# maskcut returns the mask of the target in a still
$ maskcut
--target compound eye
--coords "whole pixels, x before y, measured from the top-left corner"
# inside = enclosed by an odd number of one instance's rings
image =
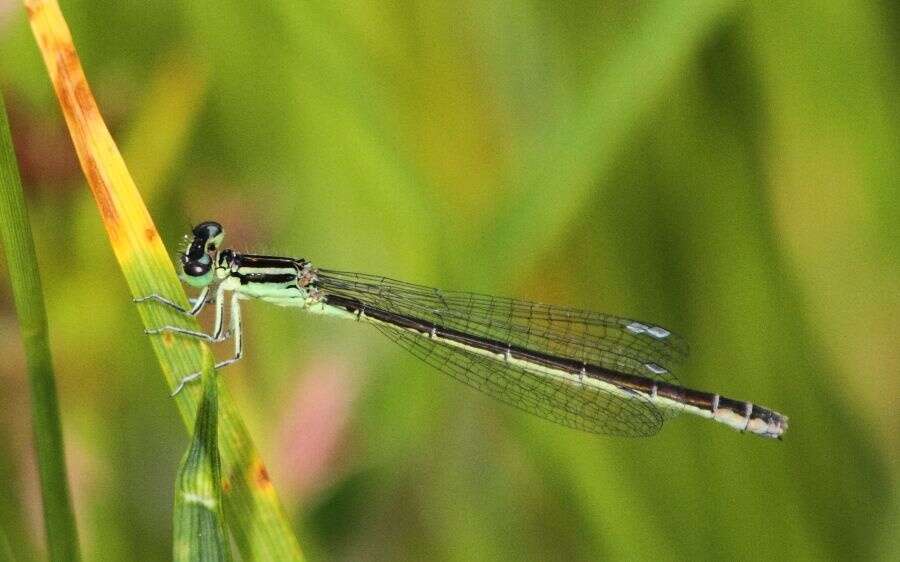
[[[189,260],[184,264],[183,269],[185,274],[192,277],[201,277],[207,274],[211,269],[212,261],[208,255],[205,255],[196,260]]]
[[[193,230],[192,234],[196,237],[202,238],[208,240],[212,239],[218,236],[223,232],[223,228],[219,223],[212,221],[207,221],[197,225]]]

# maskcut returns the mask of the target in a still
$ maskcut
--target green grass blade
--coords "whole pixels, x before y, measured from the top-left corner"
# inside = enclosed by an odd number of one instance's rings
[[[203,374],[203,396],[199,407],[191,444],[180,465],[176,483],[174,517],[174,560],[179,561],[213,560],[218,561],[227,561],[231,559],[222,505],[222,489],[221,466],[218,445],[218,397],[216,375],[213,369],[211,356],[207,353],[208,359]]]
[[[20,324],[31,396],[33,427],[43,507],[48,551],[52,560],[76,560],[80,558],[76,526],[68,490],[64,449],[55,383],[49,346],[47,320],[35,251],[4,104],[0,96],[0,232],[6,252],[13,296]]]

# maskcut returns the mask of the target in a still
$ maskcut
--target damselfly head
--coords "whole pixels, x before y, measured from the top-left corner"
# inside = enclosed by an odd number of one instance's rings
[[[213,280],[213,273],[212,268],[215,261],[214,257],[224,237],[224,230],[218,222],[208,221],[199,224],[192,229],[193,239],[181,255],[182,279],[187,283],[194,286],[201,287],[208,285]]]

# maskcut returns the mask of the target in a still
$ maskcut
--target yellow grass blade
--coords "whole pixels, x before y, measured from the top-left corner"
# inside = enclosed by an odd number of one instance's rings
[[[186,296],[149,213],[117,147],[106,126],[88,84],[66,23],[56,1],[29,0],[25,2],[30,23],[64,114],[78,157],[96,202],[115,254],[132,294],[136,297],[154,293],[165,294],[186,306]],[[220,442],[223,470],[223,490],[228,524],[244,559],[302,560],[301,551],[269,479],[266,470],[226,389],[220,389]],[[203,343],[183,338],[166,336],[149,338],[169,386],[173,389],[179,377],[203,367]],[[146,328],[175,323],[194,329],[200,329],[195,320],[184,318],[162,307],[136,306]],[[189,388],[174,400],[187,427],[192,427],[195,419],[200,388]]]

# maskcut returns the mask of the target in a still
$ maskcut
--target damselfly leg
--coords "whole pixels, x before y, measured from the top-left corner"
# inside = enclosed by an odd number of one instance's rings
[[[216,363],[214,368],[219,369],[232,364],[240,360],[243,354],[240,306],[238,294],[232,295],[230,310],[230,329],[226,330],[224,309],[225,303],[225,291],[221,289],[217,290],[214,298],[208,301],[209,287],[204,287],[200,294],[194,301],[193,307],[189,311],[183,308],[173,301],[161,295],[155,294],[133,300],[137,303],[158,303],[174,309],[187,316],[195,317],[202,309],[207,302],[213,302],[215,306],[215,317],[212,334],[171,325],[166,325],[155,328],[145,329],[145,334],[152,335],[157,335],[165,333],[172,333],[202,340],[211,343],[218,343],[226,340],[232,336],[234,340],[234,355],[230,358]],[[177,395],[185,385],[196,380],[201,376],[201,372],[193,372],[181,378],[171,396]]]
[[[200,294],[195,298],[189,299],[192,308],[186,309],[174,301],[160,294],[153,294],[138,298],[133,299],[133,303],[155,302],[169,307],[180,313],[190,316],[197,316],[206,305],[215,300],[209,298],[210,288],[208,285],[202,289]]]

